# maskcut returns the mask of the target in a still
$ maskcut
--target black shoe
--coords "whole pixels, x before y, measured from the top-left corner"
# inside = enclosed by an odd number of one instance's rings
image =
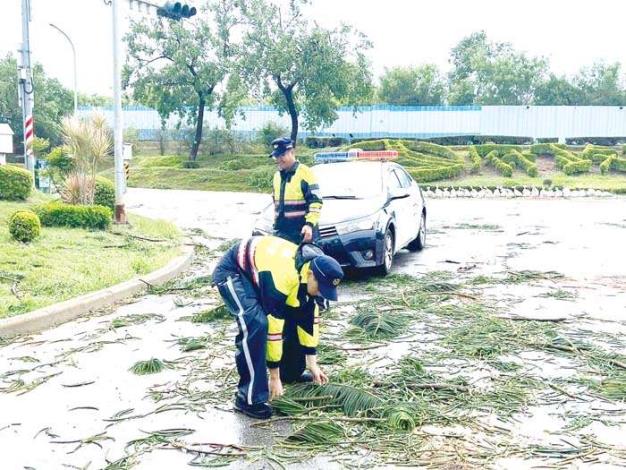
[[[235,410],[255,419],[268,419],[272,417],[273,411],[271,406],[267,403],[260,403],[249,405],[243,400],[236,396],[233,406]]]
[[[309,383],[313,382],[313,378],[312,374],[308,371],[305,370],[302,374],[297,380],[296,378],[296,383]]]

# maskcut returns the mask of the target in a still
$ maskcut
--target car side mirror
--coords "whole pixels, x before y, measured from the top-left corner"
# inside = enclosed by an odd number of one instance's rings
[[[407,189],[405,188],[391,188],[389,192],[390,199],[394,200],[396,199],[400,199],[409,197],[409,193]]]

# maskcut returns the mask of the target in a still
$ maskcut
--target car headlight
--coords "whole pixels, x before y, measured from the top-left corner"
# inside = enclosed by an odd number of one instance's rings
[[[336,228],[337,232],[341,235],[357,231],[364,230],[370,230],[376,228],[378,224],[379,218],[378,214],[374,214],[374,215],[357,219],[352,220],[345,222],[336,224]]]

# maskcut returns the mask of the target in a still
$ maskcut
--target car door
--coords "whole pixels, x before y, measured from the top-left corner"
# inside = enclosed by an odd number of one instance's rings
[[[408,173],[402,167],[396,167],[395,170],[403,187],[408,189],[410,202],[409,207],[411,215],[411,219],[409,223],[410,231],[412,237],[410,241],[415,237],[419,230],[420,224],[420,220],[423,208],[423,200],[421,192],[418,185]]]
[[[389,203],[389,207],[395,218],[395,249],[396,251],[405,246],[409,243],[412,232],[411,220],[412,214],[410,195],[408,188],[403,188],[400,176],[394,167],[389,167],[387,173],[387,186],[390,199]]]

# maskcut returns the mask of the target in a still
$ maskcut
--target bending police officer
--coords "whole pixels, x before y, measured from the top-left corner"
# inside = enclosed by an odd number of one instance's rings
[[[319,310],[314,298],[319,295],[328,300],[337,300],[337,286],[343,277],[343,272],[337,261],[326,255],[315,245],[305,244],[299,246],[274,236],[255,236],[241,241],[228,250],[219,262],[213,273],[213,281],[230,312],[236,317],[239,332],[236,338],[236,364],[240,378],[234,404],[235,409],[255,418],[266,419],[272,416],[272,409],[268,401],[283,394],[283,382],[310,381],[320,384],[327,383],[327,377],[317,364],[316,349],[319,339]],[[268,383],[267,368],[270,376]]]

